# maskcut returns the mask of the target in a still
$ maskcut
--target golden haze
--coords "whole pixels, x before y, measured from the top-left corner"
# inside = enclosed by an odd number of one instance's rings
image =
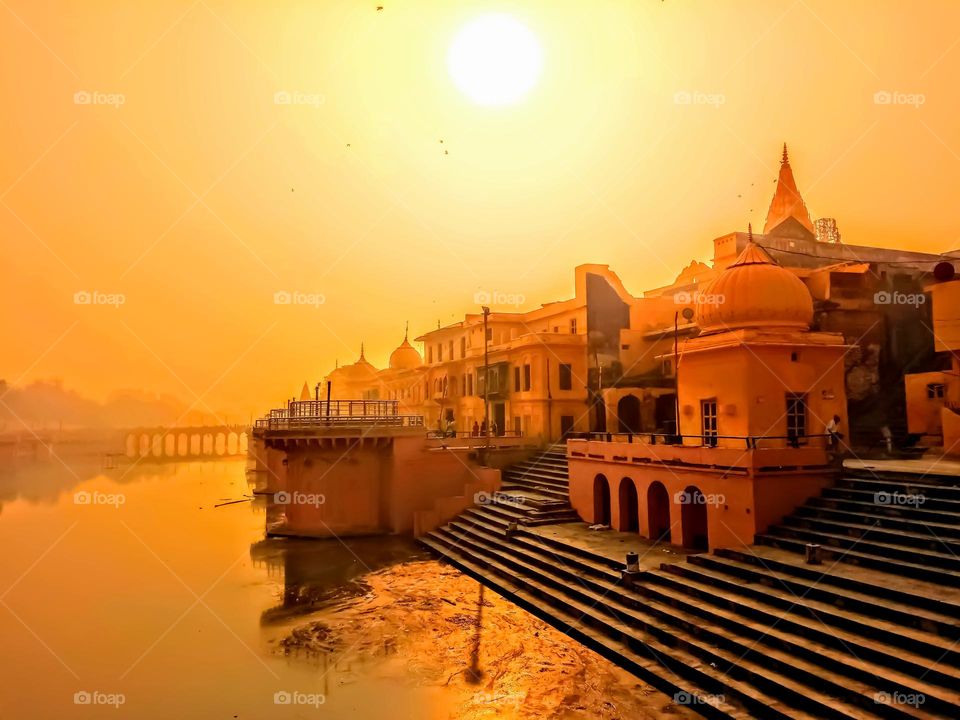
[[[409,318],[413,335],[476,310],[476,291],[522,295],[525,307],[571,295],[574,264],[608,262],[634,293],[669,282],[693,258],[709,258],[712,238],[747,225],[763,226],[784,139],[812,215],[836,217],[846,242],[938,252],[960,247],[954,195],[960,175],[959,6],[956,2],[664,2],[388,2],[289,3],[165,2],[40,3],[5,0],[1,7],[0,221],[3,257],[0,377],[19,384],[52,376],[98,400],[117,388],[143,388],[244,417],[295,393],[304,379],[316,381],[339,360],[353,362],[364,339],[367,358],[382,368]],[[457,91],[446,72],[447,44],[462,24],[483,12],[511,12],[537,35],[545,53],[539,84],[518,105],[477,107]],[[73,293],[92,290],[126,296],[121,307],[76,305]],[[324,296],[320,307],[274,304],[278,290]],[[923,96],[922,104],[876,104],[877,91]],[[77,91],[103,94],[89,104],[74,103]],[[277,92],[290,92],[295,104],[276,104]]]

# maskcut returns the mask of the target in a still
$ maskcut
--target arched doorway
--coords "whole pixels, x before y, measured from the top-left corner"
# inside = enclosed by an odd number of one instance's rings
[[[594,506],[593,523],[598,524],[609,525],[611,520],[610,499],[610,491],[608,482],[604,475],[600,474],[595,477],[594,484]]]
[[[696,550],[705,550],[709,548],[707,527],[707,508],[705,498],[702,492],[696,486],[688,486],[680,498],[682,531],[685,548]]]
[[[618,432],[623,433],[631,433],[635,434],[641,432],[641,404],[639,399],[633,395],[626,395],[619,400],[617,406],[618,428]]]
[[[629,478],[621,478],[619,489],[619,525],[618,529],[623,532],[639,532],[639,507],[637,491],[634,482]]]
[[[669,495],[664,485],[660,481],[655,481],[650,484],[647,493],[647,501],[648,523],[650,539],[656,542],[671,542],[670,508]]]

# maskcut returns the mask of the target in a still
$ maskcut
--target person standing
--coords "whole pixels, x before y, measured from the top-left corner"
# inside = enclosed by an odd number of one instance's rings
[[[829,436],[830,449],[835,452],[838,451],[840,439],[843,437],[840,431],[840,426],[841,420],[840,416],[835,414],[826,425],[826,431]]]

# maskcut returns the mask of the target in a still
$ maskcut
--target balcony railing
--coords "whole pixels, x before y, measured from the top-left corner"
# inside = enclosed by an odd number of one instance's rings
[[[814,434],[798,436],[776,436],[764,435],[758,436],[704,435],[686,434],[682,435],[657,433],[635,433],[582,432],[569,434],[568,439],[579,439],[604,442],[635,443],[654,445],[685,445],[687,440],[699,440],[697,447],[714,447],[719,445],[719,441],[732,441],[745,449],[751,450],[766,447],[827,447],[831,436],[827,434]]]
[[[396,427],[421,428],[425,425],[423,416],[417,415],[399,414],[399,401],[385,400],[348,400],[326,401],[312,400],[310,401],[290,401],[286,408],[274,409],[266,416],[257,420],[255,424],[256,429],[271,430],[287,430],[335,427]]]

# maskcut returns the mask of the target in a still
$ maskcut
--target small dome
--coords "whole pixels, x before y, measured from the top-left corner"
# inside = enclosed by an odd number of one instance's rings
[[[360,382],[364,382],[374,379],[377,373],[377,369],[366,360],[363,345],[361,345],[361,353],[359,358],[355,363],[339,368],[338,372],[349,381]]]
[[[813,319],[813,304],[811,296],[803,282],[794,274],[781,266],[751,239],[736,261],[708,283],[699,295],[696,307],[696,322],[703,333],[717,332],[734,329],[759,327],[808,329]]]
[[[418,351],[411,345],[406,336],[401,345],[396,348],[390,355],[389,364],[390,369],[396,369],[400,370],[411,369],[421,366],[423,362],[422,358]]]

